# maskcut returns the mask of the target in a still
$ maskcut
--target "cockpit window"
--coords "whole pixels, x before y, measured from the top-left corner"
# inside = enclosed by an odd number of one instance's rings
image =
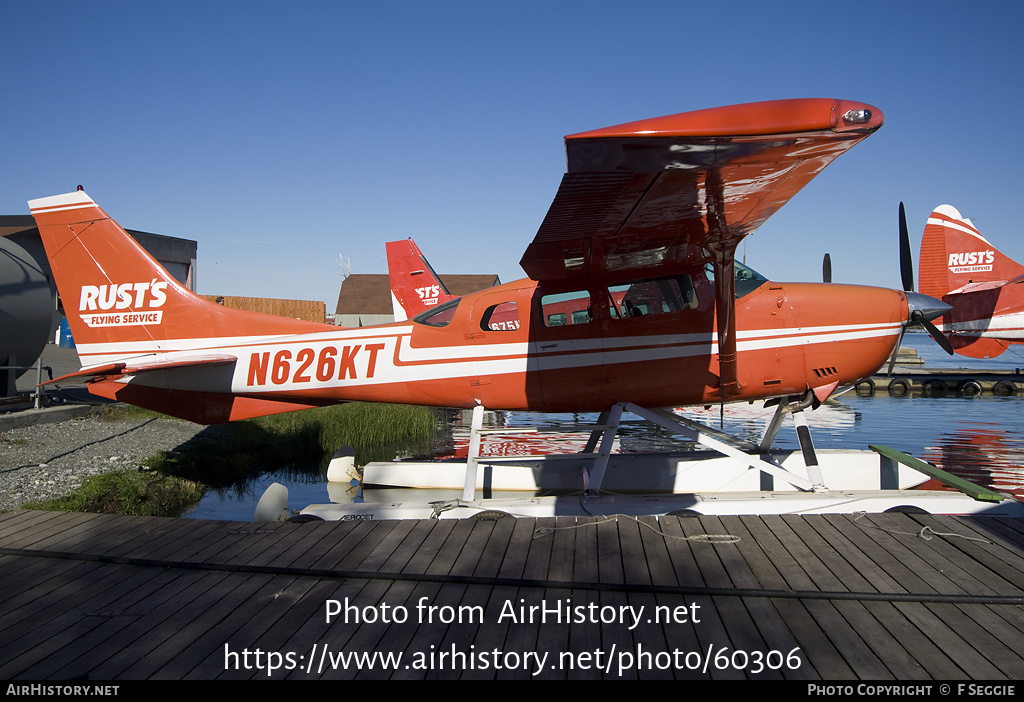
[[[734,275],[736,299],[739,299],[749,294],[769,280],[749,267],[739,262],[734,262]],[[714,267],[711,263],[705,264],[705,272],[709,282],[714,282]]]
[[[752,292],[768,281],[768,279],[742,263],[735,262],[735,276],[736,298],[739,299]]]
[[[413,318],[413,322],[435,327],[444,327],[448,325],[452,319],[456,309],[462,298],[457,298],[439,306],[436,308],[420,314]]]

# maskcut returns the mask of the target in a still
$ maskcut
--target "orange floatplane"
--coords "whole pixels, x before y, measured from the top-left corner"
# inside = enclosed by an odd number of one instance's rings
[[[883,125],[883,114],[872,106],[843,100],[803,99],[746,104],[667,116],[566,136],[568,167],[548,212],[521,262],[528,278],[431,305],[411,319],[378,326],[350,329],[230,310],[203,300],[176,282],[83,191],[30,201],[84,366],[79,372],[93,393],[202,423],[221,422],[354,400],[466,408],[481,416],[484,409],[603,413],[603,426],[615,427],[624,409],[668,420],[660,408],[779,398],[780,408],[799,409],[825,400],[835,389],[872,374],[890,357],[908,319],[941,314],[945,305],[911,292],[853,285],[773,282],[735,261],[736,246],[832,161]],[[601,491],[609,457],[602,447],[581,471],[592,509],[605,499],[610,510],[652,509],[619,505]],[[744,470],[792,476],[765,453],[765,442],[736,458]],[[812,450],[804,478],[796,478],[798,493],[825,492]],[[471,455],[462,502],[470,503],[481,478]],[[363,507],[348,505],[346,515],[369,514]]]

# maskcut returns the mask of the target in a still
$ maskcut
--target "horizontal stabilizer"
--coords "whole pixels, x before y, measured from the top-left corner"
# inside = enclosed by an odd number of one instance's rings
[[[74,379],[88,381],[100,378],[104,376],[119,375],[124,374],[125,363],[120,362],[84,367],[77,371],[57,377],[40,384],[36,387],[41,387]]]
[[[949,295],[967,294],[975,292],[1000,288],[1009,285],[1014,285],[1024,283],[1024,276],[1019,276],[1011,280],[995,280],[969,283],[955,290],[950,290]]]
[[[1001,339],[973,336],[955,335],[949,338],[957,354],[973,358],[986,359],[998,357],[1008,348],[1009,342]]]
[[[236,356],[225,354],[212,354],[201,356],[191,356],[185,359],[168,359],[157,356],[149,357],[143,360],[128,362],[117,362],[85,367],[77,371],[48,381],[42,385],[52,384],[72,379],[93,380],[108,376],[118,376],[144,373],[150,371],[196,367],[205,367],[230,364],[238,361]]]

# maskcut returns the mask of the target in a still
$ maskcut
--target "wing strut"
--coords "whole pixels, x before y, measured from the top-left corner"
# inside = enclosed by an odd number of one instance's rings
[[[723,403],[740,392],[737,367],[737,338],[735,312],[736,300],[735,277],[735,252],[741,237],[735,239],[731,234],[725,215],[724,183],[719,169],[711,168],[707,174],[705,194],[707,205],[707,230],[715,242],[708,247],[713,256],[716,301],[717,335],[719,355],[719,380],[720,398]]]
[[[720,394],[723,403],[740,392],[737,367],[737,338],[735,314],[735,246],[715,253],[714,270],[716,297],[717,336],[719,355]]]

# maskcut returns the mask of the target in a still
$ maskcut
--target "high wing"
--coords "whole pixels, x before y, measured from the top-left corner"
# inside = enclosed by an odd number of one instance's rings
[[[669,272],[685,264],[714,262],[713,252],[733,248],[784,204],[831,161],[882,126],[883,114],[875,107],[855,102],[825,99],[800,99],[752,103],[672,115],[566,136],[567,171],[547,215],[520,262],[528,276],[536,280],[630,276],[648,270],[657,273]]]
[[[736,246],[838,156],[878,129],[885,120],[880,110],[864,103],[825,99],[800,99],[752,103],[672,115],[566,136],[567,170],[546,217],[520,262],[529,277],[539,281],[597,278],[608,280],[669,274],[693,265],[714,264],[722,400],[737,394],[734,264]]]

